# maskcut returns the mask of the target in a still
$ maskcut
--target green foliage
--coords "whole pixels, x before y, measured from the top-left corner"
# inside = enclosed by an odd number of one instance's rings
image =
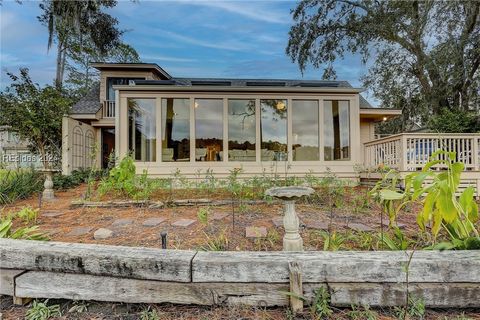
[[[198,219],[202,224],[207,225],[208,223],[208,219],[210,212],[210,211],[209,207],[202,207],[198,210],[197,215]]]
[[[315,296],[312,303],[311,307],[311,311],[312,315],[316,319],[321,319],[330,317],[334,313],[330,306],[330,294],[327,289],[327,288],[323,286],[315,291]]]
[[[433,117],[429,120],[428,125],[429,129],[439,133],[469,133],[478,132],[480,129],[480,124],[479,120],[476,115],[472,112],[459,110],[452,110],[444,108],[439,115]]]
[[[205,245],[201,247],[201,250],[208,251],[224,251],[228,250],[228,248],[229,242],[225,232],[224,231],[219,234],[220,235],[214,236],[210,236],[204,232],[206,239]]]
[[[0,219],[0,238],[23,239],[30,240],[34,240],[45,241],[50,239],[43,233],[37,232],[39,226],[24,227],[20,227],[13,231],[13,224],[10,218]]]
[[[83,183],[88,182],[89,177],[92,173],[92,170],[88,169],[79,169],[72,171],[71,175],[67,175],[57,174],[53,176],[54,189],[59,190],[67,190],[78,186]],[[101,177],[103,173],[102,171],[97,171],[93,170],[93,175],[94,179],[97,179]]]
[[[375,320],[378,318],[378,314],[375,311],[371,310],[369,306],[367,305],[361,307],[353,305],[351,307],[352,310],[347,313],[349,319],[356,320]]]
[[[140,313],[140,320],[160,320],[160,317],[155,309],[151,309],[150,306],[146,308]]]
[[[423,300],[424,299],[417,298],[409,294],[408,297],[408,303],[406,307],[401,308],[399,307],[395,307],[394,310],[397,318],[400,319],[424,319],[425,313],[425,304]]]
[[[27,206],[23,208],[18,212],[17,211],[16,216],[23,220],[26,223],[32,222],[36,222],[39,210],[40,209],[34,209],[29,206]]]
[[[5,204],[15,202],[16,200],[28,198],[33,194],[42,190],[43,190],[43,179],[42,175],[32,169],[27,170],[9,170],[0,177],[0,204]]]
[[[20,69],[20,76],[9,74],[13,82],[5,91],[0,93],[0,125],[5,125],[13,128],[18,135],[20,139],[28,141],[30,147],[34,152],[42,157],[44,167],[48,168],[53,164],[47,156],[58,155],[61,148],[61,138],[62,118],[64,114],[68,113],[72,101],[66,97],[52,86],[41,87],[33,82],[28,73],[28,69]]]
[[[25,320],[45,320],[49,319],[53,317],[57,317],[61,316],[60,307],[59,305],[48,305],[48,299],[43,302],[39,302],[38,300],[34,300],[31,306],[26,313]]]
[[[391,169],[387,172],[382,174],[382,179],[378,181],[374,187],[368,194],[382,207],[383,211],[388,215],[389,219],[389,226],[391,227],[395,226],[397,216],[401,207],[398,206],[398,202],[403,200],[405,196],[401,191],[399,187],[399,176],[397,171]]]
[[[336,251],[341,250],[344,246],[345,242],[350,238],[348,236],[340,234],[335,231],[330,232],[324,231],[319,231],[318,233],[320,234],[324,241],[323,250],[326,251]]]
[[[416,242],[412,240],[407,238],[407,237],[398,227],[394,227],[393,230],[393,236],[391,237],[387,234],[380,235],[376,235],[380,242],[381,241],[391,250],[406,250],[412,245]]]

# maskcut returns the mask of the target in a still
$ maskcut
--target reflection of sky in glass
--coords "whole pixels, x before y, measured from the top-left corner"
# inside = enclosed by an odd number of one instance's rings
[[[261,132],[262,142],[268,142],[270,141],[275,142],[275,141],[283,144],[287,144],[287,119],[286,115],[287,111],[287,100],[260,100],[261,108]],[[286,107],[282,110],[278,110],[276,107],[278,102],[283,102]]]
[[[156,116],[155,99],[128,99],[129,106],[134,115],[135,126],[136,130],[140,132],[147,139],[156,139]]]
[[[238,143],[242,143],[247,141],[254,144],[256,135],[255,133],[256,129],[255,116],[255,104],[254,100],[229,100],[228,105],[228,135],[229,141],[237,141]]]
[[[292,144],[296,145],[318,147],[318,127],[319,129],[318,120],[318,114],[319,110],[318,105],[318,101],[298,100],[293,100],[292,105],[292,135],[293,139]]]
[[[223,139],[223,100],[219,99],[195,99],[195,127],[196,139]]]
[[[173,99],[169,98],[171,99],[162,99],[162,139],[165,139],[166,135],[167,125],[166,127],[167,119],[167,105],[172,103],[173,100],[173,123],[172,128],[171,139],[175,141],[181,141],[184,139],[189,139],[190,133],[189,121],[190,111],[190,104],[189,99]]]

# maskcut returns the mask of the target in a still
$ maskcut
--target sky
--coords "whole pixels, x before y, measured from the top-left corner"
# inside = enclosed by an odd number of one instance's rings
[[[156,63],[172,75],[178,77],[274,78],[297,79],[321,79],[322,70],[309,68],[303,74],[284,52],[288,42],[288,32],[293,23],[290,12],[295,7],[296,1],[269,0],[255,1],[224,1],[202,0],[154,1],[141,0],[135,1],[119,0],[116,7],[107,11],[119,20],[119,27],[126,31],[123,41],[135,47],[143,62]],[[55,72],[55,49],[47,50],[47,29],[37,21],[37,16],[41,13],[38,6],[39,2],[23,0],[22,5],[10,0],[4,0],[0,8],[0,59],[2,90],[9,82],[6,72],[18,72],[19,67],[28,67],[33,80],[40,84],[52,83]],[[361,87],[360,77],[367,72],[367,67],[361,63],[360,57],[348,54],[344,60],[338,61],[334,64],[337,72],[337,79],[349,81],[354,87]]]

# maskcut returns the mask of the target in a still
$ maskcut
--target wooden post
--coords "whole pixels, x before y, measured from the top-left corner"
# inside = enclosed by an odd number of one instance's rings
[[[289,263],[289,267],[290,289],[290,305],[291,309],[294,314],[303,310],[303,300],[298,298],[303,296],[303,289],[302,282],[301,267],[297,262],[293,261]]]

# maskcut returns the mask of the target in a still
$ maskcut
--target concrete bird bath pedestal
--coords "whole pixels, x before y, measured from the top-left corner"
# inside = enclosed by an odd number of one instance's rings
[[[314,189],[309,187],[297,186],[291,186],[287,187],[277,187],[271,188],[266,191],[266,195],[283,200],[285,208],[283,221],[285,233],[283,240],[283,251],[303,251],[303,241],[299,233],[299,219],[295,211],[295,201],[304,196],[310,195],[314,193]]]
[[[47,200],[52,200],[55,198],[54,194],[52,177],[54,172],[58,172],[60,170],[56,169],[41,169],[38,171],[44,174],[45,174],[44,190],[42,194],[42,199]]]

